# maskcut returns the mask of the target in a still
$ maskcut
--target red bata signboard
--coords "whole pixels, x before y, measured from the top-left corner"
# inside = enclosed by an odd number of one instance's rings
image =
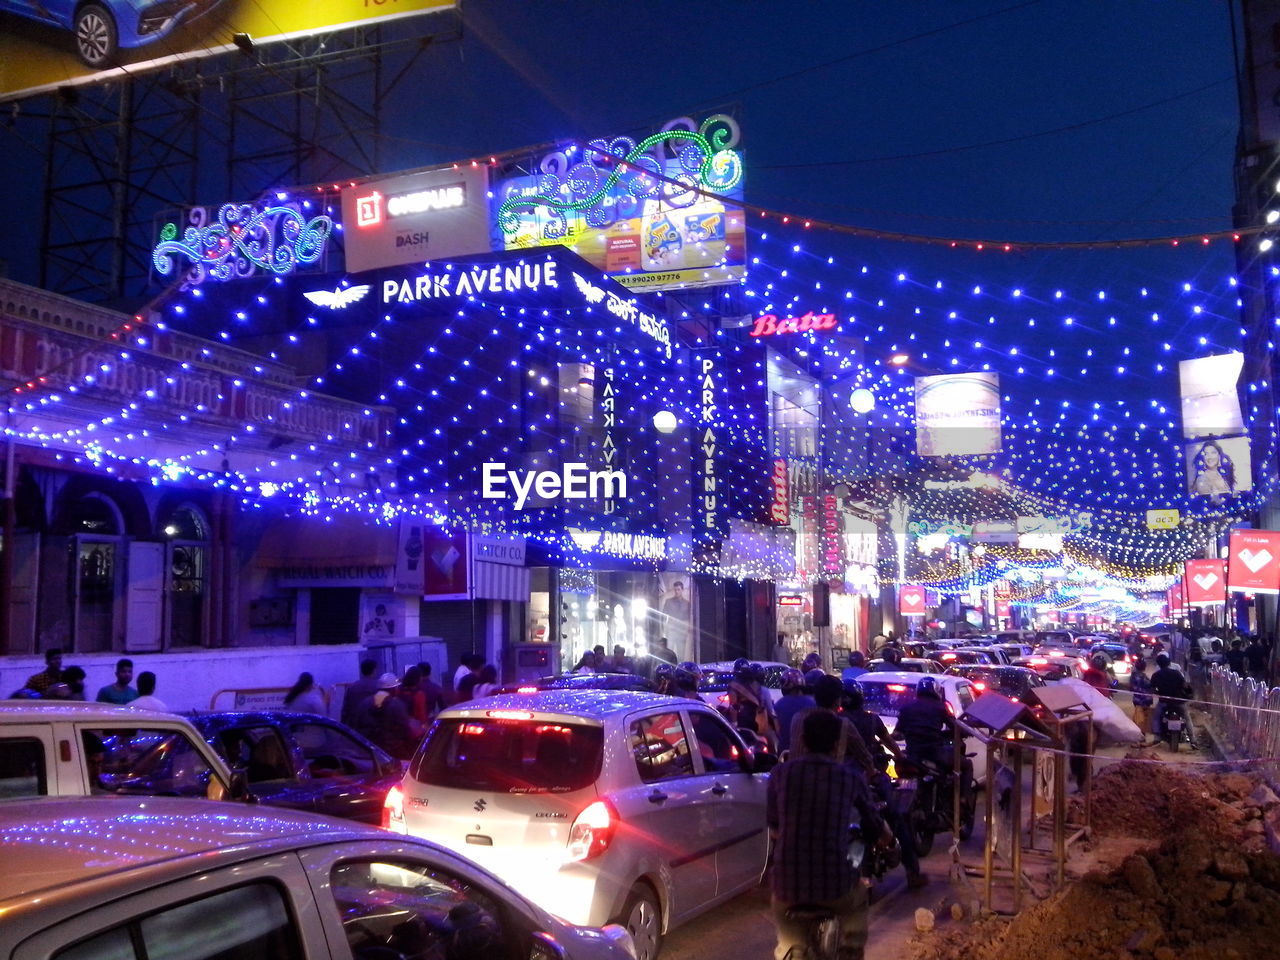
[[[902,585],[899,590],[899,613],[905,616],[924,616],[926,608],[926,592],[924,587],[919,585]]]
[[[1263,530],[1232,530],[1230,537],[1227,589],[1233,592],[1280,594],[1280,532]]]
[[[811,310],[800,317],[791,317],[780,319],[775,315],[771,314],[762,315],[756,319],[749,335],[754,338],[790,333],[819,332],[834,330],[837,325],[836,315],[832,314],[815,314]]]
[[[790,492],[787,460],[783,458],[778,458],[773,461],[772,484],[772,501],[770,515],[773,522],[780,525],[787,525],[790,521]]]
[[[1188,605],[1223,604],[1226,599],[1226,578],[1225,561],[1218,559],[1199,559],[1186,561],[1184,582]]]

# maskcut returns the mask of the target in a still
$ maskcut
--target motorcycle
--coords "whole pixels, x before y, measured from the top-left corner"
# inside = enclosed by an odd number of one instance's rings
[[[960,823],[953,825],[954,811],[953,793],[956,777],[952,768],[942,768],[930,761],[907,761],[900,765],[898,791],[910,792],[909,804],[906,808],[906,820],[918,855],[924,857],[932,850],[935,833],[952,831],[961,840],[967,840],[972,836],[976,820],[977,796],[971,754],[967,754],[963,761],[960,777]]]
[[[1190,744],[1189,735],[1187,731],[1186,705],[1179,701],[1169,701],[1163,715],[1163,727],[1162,736],[1168,745],[1171,752],[1177,752],[1179,744],[1185,737]]]

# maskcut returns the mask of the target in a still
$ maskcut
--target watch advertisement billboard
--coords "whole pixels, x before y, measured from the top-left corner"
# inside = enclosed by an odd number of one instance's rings
[[[343,232],[347,271],[353,273],[380,268],[490,252],[487,169],[480,167],[451,167],[365,181],[342,189]]]
[[[1238,351],[1224,354],[1181,361],[1179,365],[1179,380],[1184,438],[1190,439],[1238,434],[1245,432],[1237,386],[1243,364],[1243,354]]]
[[[29,96],[69,85],[121,79],[140,71],[179,64],[195,57],[224,53],[242,48],[453,8],[454,0],[396,0],[392,3],[363,0],[211,0],[45,0],[34,2],[0,2],[6,15],[0,39],[0,101]]]
[[[565,245],[622,284],[637,290],[663,290],[736,282],[745,276],[745,216],[741,207],[743,168],[738,124],[727,115],[716,115],[697,123],[689,117],[672,121],[661,131],[638,142],[626,136],[571,145],[494,172],[492,179],[493,250],[512,250],[551,245]]]
[[[994,454],[1001,450],[1001,404],[998,375],[993,373],[972,373],[920,377],[915,380],[915,408],[917,451],[920,456],[957,456]]]

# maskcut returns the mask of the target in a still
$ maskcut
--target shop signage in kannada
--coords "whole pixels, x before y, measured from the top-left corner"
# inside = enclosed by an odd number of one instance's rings
[[[670,330],[665,320],[640,309],[634,298],[624,298],[595,284],[575,272],[573,275],[576,287],[589,304],[602,304],[610,314],[631,324],[638,326],[643,333],[655,340],[664,347],[667,358],[672,357],[672,351]]]
[[[791,333],[820,332],[834,330],[838,324],[835,314],[817,314],[810,311],[799,317],[789,317],[781,319],[772,314],[765,314],[756,318],[749,336],[755,338]]]

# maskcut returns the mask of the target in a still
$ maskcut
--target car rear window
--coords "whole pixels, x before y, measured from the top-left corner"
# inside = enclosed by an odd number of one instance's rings
[[[880,716],[897,716],[902,706],[912,702],[916,699],[915,688],[913,684],[870,682],[859,683],[864,693],[865,707]]]
[[[533,719],[459,718],[437,720],[412,763],[409,775],[420,783],[454,788],[515,793],[576,791],[596,782],[602,763],[603,730],[597,726]]]
[[[46,795],[48,791],[44,745],[36,738],[0,738],[0,800],[25,798]]]

